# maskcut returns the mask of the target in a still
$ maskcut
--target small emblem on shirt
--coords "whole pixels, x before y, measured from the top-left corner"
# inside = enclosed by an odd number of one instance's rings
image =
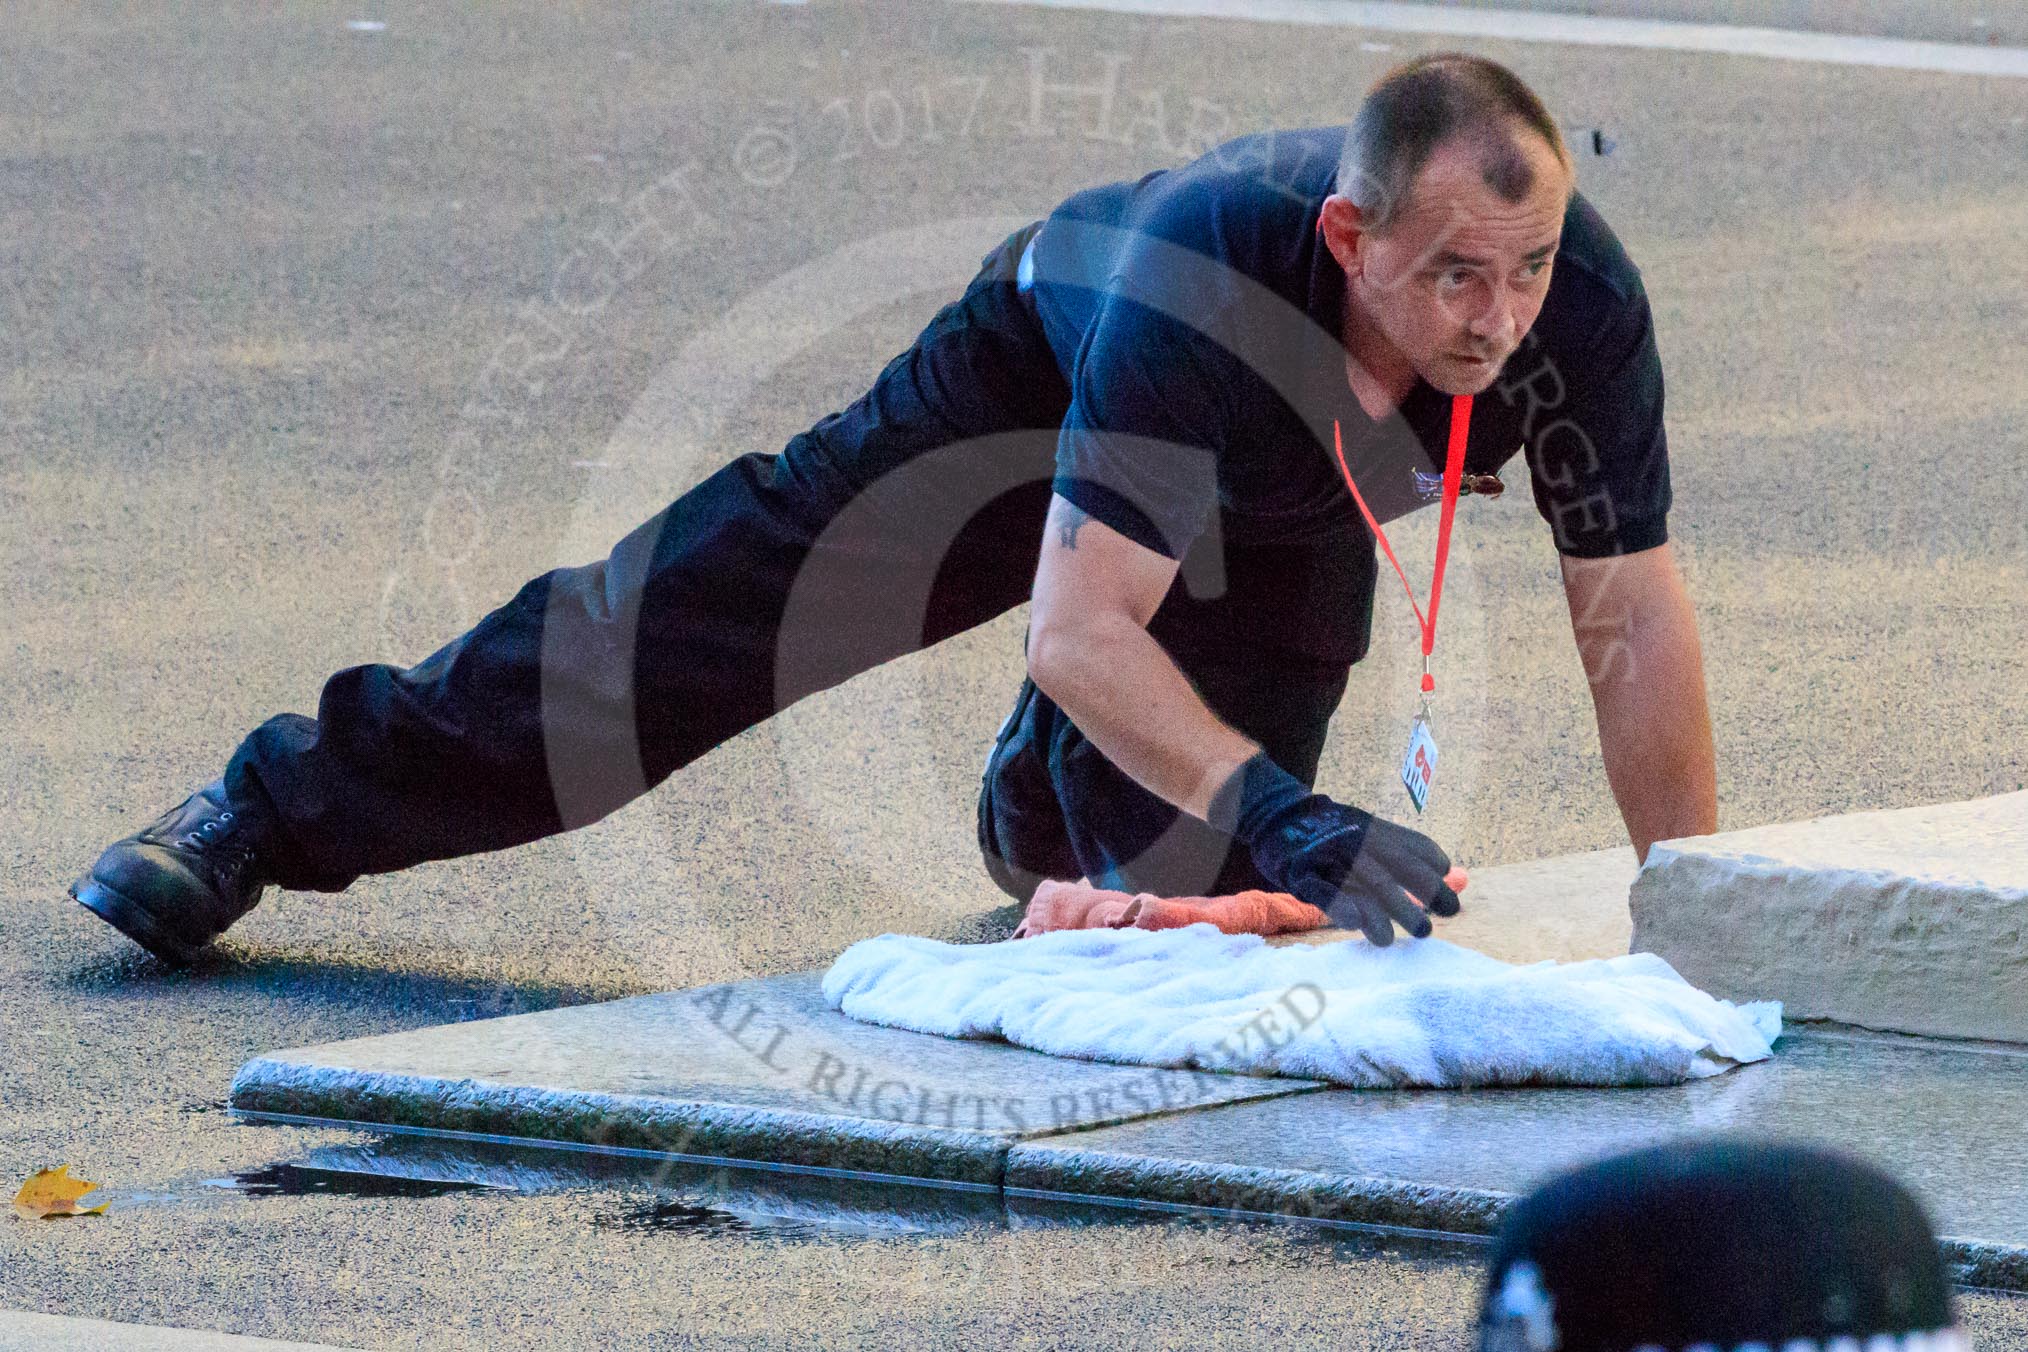
[[[1475,493],[1490,498],[1499,496],[1504,490],[1504,484],[1496,474],[1467,474],[1462,477],[1461,496]],[[1443,474],[1418,470],[1413,470],[1414,486],[1417,496],[1425,502],[1440,501],[1443,491]]]

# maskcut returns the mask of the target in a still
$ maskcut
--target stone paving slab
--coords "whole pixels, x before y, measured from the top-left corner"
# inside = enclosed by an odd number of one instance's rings
[[[1237,1210],[1483,1236],[1512,1199],[1558,1168],[1639,1144],[1713,1132],[1826,1141],[1865,1154],[1907,1181],[1930,1203],[1965,1283],[2028,1290],[2028,1075],[2028,1046],[1910,1038],[1833,1025],[1791,1027],[1772,1061],[1680,1087],[1614,1090],[1541,1089],[1362,1093],[1301,1081],[1178,1072],[1058,1059],[995,1041],[957,1041],[856,1023],[828,1009],[815,971],[273,1053],[244,1066],[230,1096],[235,1110],[409,1129],[637,1149],[682,1158],[968,1187],[1006,1205],[1050,1197]],[[1632,851],[1610,850],[1484,870],[1446,936],[1514,961],[1608,956],[1628,949]],[[1322,930],[1278,942],[1328,942],[1342,934]],[[812,1206],[880,1206],[855,1195]]]
[[[280,1051],[249,1061],[236,1076],[228,1102],[240,1112],[465,1132],[997,1187],[1008,1147],[1038,1134],[1124,1122],[1141,1116],[1318,1089],[1318,1082],[1115,1065],[1057,1058],[996,1041],[960,1041],[858,1023],[831,1010],[822,999],[819,973],[800,973]]]
[[[1634,947],[1663,956],[1691,983],[1726,999],[1780,999],[1789,1018],[1830,1020],[1907,1033],[2028,1042],[2028,791],[1964,802],[1829,817],[1656,844],[1631,893]]]
[[[1021,1143],[1008,1158],[1006,1186],[1010,1193],[1099,1195],[1476,1234],[1488,1233],[1509,1200],[1562,1168],[1621,1150],[1684,1136],[1722,1133],[1828,1142],[1879,1162],[1919,1192],[1974,1284],[2028,1287],[2028,1087],[2028,1049],[1991,1044],[1941,1043],[1844,1029],[1791,1030],[1771,1060],[1683,1086],[1614,1090],[1527,1089],[1402,1092],[1331,1090]]]
[[[330,1345],[265,1339],[200,1330],[133,1324],[0,1309],[0,1352],[345,1352]]]
[[[1629,953],[1632,928],[1628,893],[1640,867],[1631,845],[1472,870],[1459,916],[1436,920],[1435,936],[1507,962],[1578,961],[1619,956]],[[1333,942],[1354,937],[1356,931],[1330,928],[1272,937],[1269,944]]]

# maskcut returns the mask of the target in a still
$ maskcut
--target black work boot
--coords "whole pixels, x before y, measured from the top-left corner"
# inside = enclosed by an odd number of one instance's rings
[[[257,904],[267,885],[260,868],[261,831],[248,815],[229,806],[222,779],[200,789],[140,832],[113,843],[69,890],[73,898],[165,962],[180,966],[193,962],[204,947]]]

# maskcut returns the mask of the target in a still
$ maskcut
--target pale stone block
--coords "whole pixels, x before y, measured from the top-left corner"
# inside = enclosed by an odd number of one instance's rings
[[[1632,887],[1633,948],[1661,955],[1693,984],[1725,999],[1780,999],[1790,1019],[1827,1019],[1887,1030],[1951,1037],[2028,1042],[2028,791],[1968,802],[1829,817],[1656,844]]]
[[[1471,870],[1458,916],[1434,921],[1434,936],[1507,962],[1524,963],[1548,960],[1567,962],[1621,956],[1630,951],[1629,889],[1638,868],[1631,845]],[[1357,937],[1359,931],[1329,928],[1270,938],[1270,944],[1335,942]]]

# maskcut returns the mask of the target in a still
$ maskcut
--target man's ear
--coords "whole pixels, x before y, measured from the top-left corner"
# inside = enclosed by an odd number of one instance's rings
[[[1334,193],[1324,199],[1319,225],[1326,246],[1350,278],[1361,275],[1364,261],[1360,245],[1365,233],[1361,209],[1348,197]]]

